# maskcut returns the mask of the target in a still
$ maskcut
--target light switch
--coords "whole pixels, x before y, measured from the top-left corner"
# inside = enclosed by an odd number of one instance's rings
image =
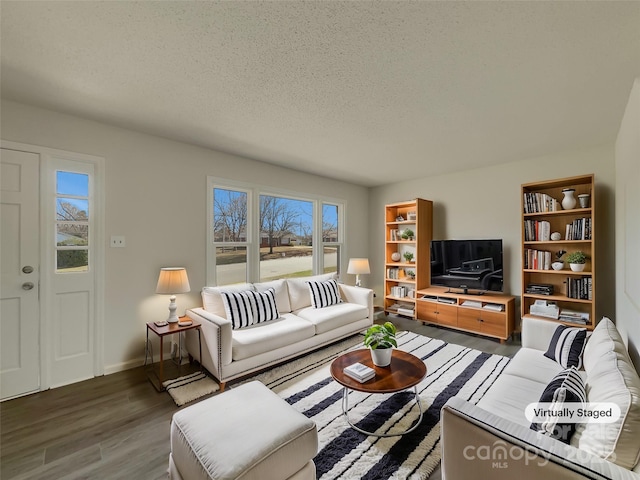
[[[121,248],[125,247],[125,237],[123,236],[111,236],[110,242],[110,246],[113,248]]]

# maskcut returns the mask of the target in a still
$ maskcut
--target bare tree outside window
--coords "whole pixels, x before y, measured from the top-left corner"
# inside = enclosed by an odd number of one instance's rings
[[[247,194],[243,192],[234,191],[216,188],[214,191],[214,242],[247,242]]]
[[[339,271],[341,240],[339,218],[340,204],[322,202],[317,199],[305,199],[294,194],[290,197],[265,193],[263,187],[244,185],[226,185],[215,180],[210,185],[212,195],[209,208],[210,220],[209,228],[211,245],[207,247],[208,260],[213,255],[213,261],[208,264],[207,279],[217,285],[224,285],[244,282],[267,281],[284,278],[309,276],[315,273]],[[315,217],[319,212],[321,219]],[[211,271],[209,264],[216,270]],[[316,271],[319,266],[322,270]]]

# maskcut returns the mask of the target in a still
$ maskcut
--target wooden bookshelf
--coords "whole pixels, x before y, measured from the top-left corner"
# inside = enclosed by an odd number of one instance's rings
[[[427,287],[430,281],[430,244],[432,237],[433,205],[430,200],[418,199],[390,204],[385,206],[385,250],[384,309],[386,313],[398,314],[415,319],[416,290]],[[414,233],[413,239],[402,238],[402,232],[409,229]],[[408,261],[404,257],[404,253],[413,253],[413,261]],[[399,261],[393,258],[395,252],[400,255]],[[403,308],[398,312],[397,305]],[[400,295],[398,290],[403,290]]]
[[[522,289],[521,314],[575,326],[583,326],[592,330],[596,324],[595,311],[596,285],[596,252],[595,248],[596,228],[594,174],[587,175],[523,184],[521,189],[522,213],[521,227],[522,231]],[[561,317],[557,319],[531,313],[531,308],[538,301],[555,302],[560,313],[571,311],[582,317],[582,321],[563,321]],[[584,270],[580,272],[572,271],[566,261],[561,270],[555,270],[549,265],[557,259],[556,253],[562,251],[567,252],[561,257],[563,261],[570,252],[581,251],[586,254],[587,260]],[[573,208],[565,209],[561,205],[564,189],[574,189],[576,204]],[[554,291],[548,295],[531,289],[530,285],[550,285]],[[579,194],[590,194],[589,205],[581,208],[578,197]],[[561,238],[553,241],[550,236],[544,235],[545,227],[548,233],[558,232]],[[550,262],[540,261],[545,252],[550,252]],[[544,252],[536,256],[530,252]],[[535,256],[538,261],[532,261]]]

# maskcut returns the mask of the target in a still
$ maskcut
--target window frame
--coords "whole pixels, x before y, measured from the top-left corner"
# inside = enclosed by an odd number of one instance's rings
[[[219,285],[216,267],[216,248],[222,246],[247,246],[247,256],[246,283],[255,283],[260,281],[260,228],[259,224],[261,195],[265,195],[303,201],[312,203],[312,222],[313,226],[312,241],[312,266],[313,274],[323,273],[324,265],[324,256],[318,253],[324,252],[324,246],[336,246],[338,250],[338,257],[339,263],[337,267],[338,274],[342,273],[343,254],[345,250],[344,239],[346,200],[300,192],[244,182],[235,181],[219,177],[207,176],[207,218],[206,285],[213,286]],[[247,231],[246,242],[216,242],[214,238],[214,189],[222,189],[243,192],[247,193]],[[324,242],[322,234],[323,204],[334,205],[338,207],[338,237],[336,242]]]
[[[55,181],[54,200],[54,207],[56,210],[54,217],[55,240],[54,247],[54,261],[53,272],[57,275],[61,274],[66,275],[74,273],[84,273],[89,272],[93,269],[91,255],[93,247],[93,224],[91,215],[93,214],[93,173],[92,169],[88,169],[83,165],[72,165],[67,162],[67,164],[54,170]],[[58,220],[58,203],[61,199],[78,200],[83,200],[87,202],[87,220]],[[83,196],[66,193],[59,193],[57,181],[59,173],[82,175],[87,176],[87,195]],[[87,227],[87,244],[78,246],[63,245],[59,245],[57,241],[58,231],[59,225],[75,225]],[[87,264],[85,270],[71,271],[61,270],[58,264],[58,252],[63,251],[87,251]]]

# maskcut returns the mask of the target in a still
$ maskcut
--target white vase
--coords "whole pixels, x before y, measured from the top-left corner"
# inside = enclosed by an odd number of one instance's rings
[[[387,348],[385,349],[371,349],[371,354],[373,363],[377,366],[384,367],[390,365],[391,361],[392,354],[393,348]]]
[[[574,208],[576,204],[576,200],[574,195],[575,189],[566,189],[562,190],[562,192],[564,196],[561,203],[564,210],[569,210]]]
[[[572,271],[578,272],[582,272],[585,268],[585,264],[583,262],[582,264],[570,263],[570,267]]]

